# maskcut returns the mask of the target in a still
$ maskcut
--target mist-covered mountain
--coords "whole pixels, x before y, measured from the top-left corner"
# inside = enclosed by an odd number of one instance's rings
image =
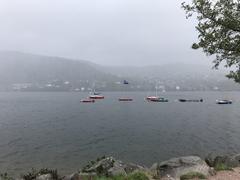
[[[0,52],[0,82],[8,82],[12,83],[23,82],[45,82],[48,80],[58,79],[75,81],[82,80],[94,80],[92,79],[101,80],[107,80],[111,78],[116,78],[104,72],[98,70],[94,68],[94,64],[86,61],[74,60],[69,60],[64,58],[43,56],[16,52]]]
[[[240,89],[239,85],[227,79],[222,71],[213,71],[210,67],[206,66],[179,64],[173,64],[158,66],[134,67],[113,67],[101,66],[87,61],[79,60],[72,60],[64,58],[43,56],[17,52],[3,51],[0,54],[0,90],[17,90],[40,91],[70,91],[74,90],[78,91],[82,90],[85,91],[94,88],[101,90],[154,90],[155,86],[163,90],[236,90]],[[120,83],[124,79],[128,79],[131,83],[127,88]]]
[[[23,53],[17,52],[10,52],[0,52],[0,85],[1,89],[11,89],[11,86],[28,87],[24,89],[29,89],[60,90],[65,90],[71,88],[83,86],[87,87],[91,87],[93,82],[114,82],[117,78],[116,76],[106,73],[95,68],[94,64],[86,61],[78,60],[71,60],[63,58],[56,57],[52,57],[37,55]]]

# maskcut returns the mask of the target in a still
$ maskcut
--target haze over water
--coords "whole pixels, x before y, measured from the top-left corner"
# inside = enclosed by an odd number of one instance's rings
[[[150,166],[153,162],[165,160],[172,157],[194,154],[199,155],[203,157],[212,152],[217,153],[235,153],[239,152],[240,146],[240,118],[239,114],[240,102],[240,92],[168,92],[161,95],[169,99],[169,103],[148,103],[144,101],[144,97],[151,94],[143,92],[126,92],[104,93],[106,99],[92,104],[83,104],[78,101],[87,95],[86,93],[33,93],[27,92],[25,93],[0,93],[0,170],[17,174],[28,171],[32,168],[41,168],[45,167],[56,168],[61,172],[71,173],[79,168],[87,162],[103,155],[112,155],[126,162],[132,162]],[[182,103],[174,101],[179,98],[204,98],[204,103]],[[233,105],[216,105],[215,100],[223,97],[234,100]],[[123,103],[116,100],[123,95],[128,95],[134,98],[134,102]]]

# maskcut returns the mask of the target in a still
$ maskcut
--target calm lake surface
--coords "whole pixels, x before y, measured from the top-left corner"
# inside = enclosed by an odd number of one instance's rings
[[[17,174],[25,172],[33,168],[40,168],[45,167],[56,168],[62,173],[70,173],[76,170],[90,160],[93,160],[102,155],[111,155],[126,162],[132,162],[146,165],[150,165],[157,161],[161,161],[175,156],[192,155],[198,155],[203,157],[210,153],[240,153],[240,92],[167,92],[162,95],[171,101],[167,103],[148,103],[144,101],[144,96],[151,95],[144,92],[126,92],[122,93],[116,92],[112,92],[104,93],[106,99],[90,104],[79,103],[80,99],[86,97],[87,93],[26,93],[0,93],[0,170],[9,172],[13,174]],[[174,100],[180,98],[204,98],[204,103],[181,103]],[[215,99],[226,98],[234,100],[233,105],[216,105]],[[134,98],[134,102],[118,102],[117,98],[122,96],[129,96]]]

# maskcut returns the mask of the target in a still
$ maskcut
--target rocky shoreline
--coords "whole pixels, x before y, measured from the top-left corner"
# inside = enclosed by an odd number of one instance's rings
[[[183,180],[192,179],[231,180],[240,180],[240,168],[236,172],[234,168],[240,167],[240,153],[235,155],[217,156],[214,157],[210,155],[204,159],[204,160],[197,156],[187,156],[175,158],[170,159],[166,161],[154,163],[151,167],[147,167],[139,165],[132,163],[125,163],[112,157],[103,157],[99,158],[95,161],[92,161],[78,171],[68,175],[60,176],[56,170],[42,169],[38,171],[34,170],[20,177],[14,178],[11,177],[6,173],[1,174],[0,179],[3,180],[69,180],[155,180]],[[218,177],[220,174],[220,178]]]

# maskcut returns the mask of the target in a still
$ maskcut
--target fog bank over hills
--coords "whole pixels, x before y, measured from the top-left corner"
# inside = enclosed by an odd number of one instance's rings
[[[167,64],[160,66],[145,66],[141,67],[127,66],[104,66],[96,64],[83,60],[73,60],[64,58],[44,56],[18,52],[4,51],[0,51],[0,90],[15,91],[89,91],[94,88],[102,91],[141,90],[154,90],[156,85],[161,90],[167,91],[182,90],[240,90],[239,86],[224,76],[225,72],[212,70],[210,66],[182,64],[178,63],[174,64]],[[126,87],[121,82],[126,79],[131,83]]]

